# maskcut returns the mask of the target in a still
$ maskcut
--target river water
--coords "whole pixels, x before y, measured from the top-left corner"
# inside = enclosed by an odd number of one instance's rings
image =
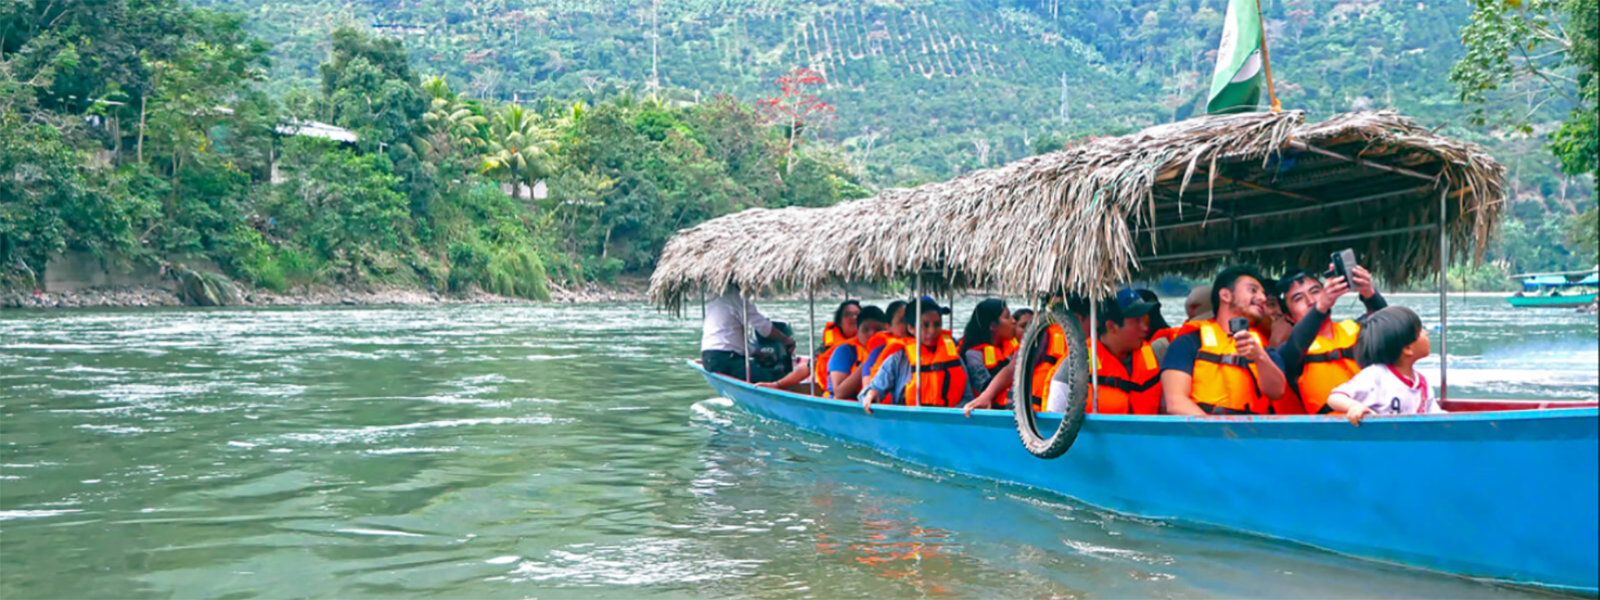
[[[926,469],[751,416],[715,397],[683,360],[697,355],[698,323],[635,305],[0,312],[0,597],[126,598],[367,597],[1043,597],[1544,597],[1550,592],[1490,584],[1357,560],[1287,543],[1118,516],[1054,495]],[[1450,377],[1454,397],[1597,398],[1600,355],[1596,317],[1551,310],[1512,310],[1497,298],[1451,298]],[[804,304],[767,304],[767,313],[804,324]],[[1438,322],[1433,298],[1401,298],[1430,322]]]

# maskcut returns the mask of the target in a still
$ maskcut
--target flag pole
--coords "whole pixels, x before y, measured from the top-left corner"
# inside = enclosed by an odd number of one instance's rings
[[[1261,11],[1260,0],[1256,0],[1257,15],[1261,30],[1261,41],[1262,59],[1266,80],[1272,113],[1282,112],[1281,105],[1276,97],[1274,83],[1270,65],[1270,55],[1268,50],[1267,31]]]

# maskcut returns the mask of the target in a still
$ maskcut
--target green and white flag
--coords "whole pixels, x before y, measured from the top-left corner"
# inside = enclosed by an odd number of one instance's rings
[[[1259,108],[1263,78],[1261,44],[1263,33],[1257,0],[1230,0],[1226,15],[1216,66],[1206,108],[1207,114],[1248,112]]]

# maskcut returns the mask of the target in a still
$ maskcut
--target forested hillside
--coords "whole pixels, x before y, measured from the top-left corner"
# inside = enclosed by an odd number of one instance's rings
[[[746,206],[824,205],[886,187],[934,181],[1052,149],[1084,136],[1119,134],[1196,114],[1203,107],[1226,3],[1222,0],[831,0],[380,0],[341,2],[322,0],[97,0],[71,3],[25,0],[0,7],[0,168],[32,170],[0,184],[0,255],[15,286],[64,248],[91,249],[115,260],[164,262],[188,255],[213,259],[235,277],[263,286],[390,281],[542,297],[545,277],[570,283],[647,270],[671,231]],[[1533,34],[1483,20],[1486,13],[1545,10],[1562,0],[1421,0],[1262,0],[1282,104],[1320,118],[1339,111],[1391,107],[1456,136],[1486,144],[1511,169],[1516,197],[1491,269],[1460,275],[1474,285],[1503,284],[1503,273],[1593,265],[1594,250],[1573,251],[1574,215],[1594,207],[1593,168],[1550,153],[1592,156],[1592,132],[1547,148],[1549,135],[1587,95],[1562,92],[1461,43],[1469,23],[1505,52]],[[292,133],[311,120],[350,130],[356,141],[317,139]],[[1560,49],[1548,75],[1591,85]],[[798,107],[817,110],[798,124],[779,117]],[[785,95],[776,81],[787,74],[795,84]]]
[[[929,180],[1026,156],[1039,139],[1116,134],[1191,115],[1203,105],[1226,4],[1218,0],[1114,0],[1103,2],[1044,0],[879,1],[709,0],[653,3],[649,0],[375,0],[368,2],[200,0],[249,15],[252,29],[274,44],[274,75],[280,89],[313,78],[327,51],[328,28],[351,23],[404,41],[419,69],[444,75],[471,98],[600,98],[625,88],[647,90],[655,82],[671,97],[685,101],[721,92],[752,100],[771,93],[773,79],[797,66],[812,67],[829,80],[824,98],[839,108],[833,133],[879,185]],[[1464,52],[1458,40],[1472,8],[1460,0],[1389,2],[1373,0],[1266,0],[1263,5],[1273,39],[1272,58],[1283,103],[1319,115],[1370,107],[1392,107],[1433,123],[1463,125],[1465,114],[1447,74]],[[1565,109],[1553,105],[1543,116],[1553,119]]]

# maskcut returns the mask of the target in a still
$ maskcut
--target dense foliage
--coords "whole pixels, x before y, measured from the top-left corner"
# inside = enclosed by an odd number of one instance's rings
[[[692,105],[622,94],[597,103],[541,101],[534,106],[459,97],[442,78],[420,76],[401,43],[348,28],[334,30],[314,88],[300,88],[275,99],[264,94],[268,46],[245,32],[240,18],[164,0],[132,0],[60,8],[49,2],[8,4],[0,15],[0,169],[0,262],[9,285],[34,285],[51,255],[73,247],[122,263],[209,260],[249,283],[280,290],[297,285],[384,282],[547,298],[547,280],[573,282],[647,269],[673,230],[750,206],[823,205],[866,194],[834,151],[812,143],[790,148],[783,129],[771,126],[750,106],[723,96]],[[338,131],[319,122],[347,129],[355,140],[306,135],[307,131]]]
[[[0,174],[0,271],[14,283],[38,273],[53,252],[76,247],[119,261],[212,260],[237,277],[267,287],[378,281],[544,297],[546,279],[560,284],[647,270],[672,231],[743,207],[829,204],[882,187],[933,181],[1053,149],[1081,136],[1115,134],[1190,116],[1202,107],[1226,4],[1221,0],[971,0],[685,0],[360,0],[191,0],[17,0],[0,6]],[[1371,0],[1262,0],[1278,92],[1285,106],[1319,117],[1345,110],[1390,107],[1489,147],[1513,172],[1510,218],[1479,279],[1595,264],[1595,3],[1591,0],[1497,0],[1394,2]],[[314,120],[354,131],[354,143],[291,134]]]

